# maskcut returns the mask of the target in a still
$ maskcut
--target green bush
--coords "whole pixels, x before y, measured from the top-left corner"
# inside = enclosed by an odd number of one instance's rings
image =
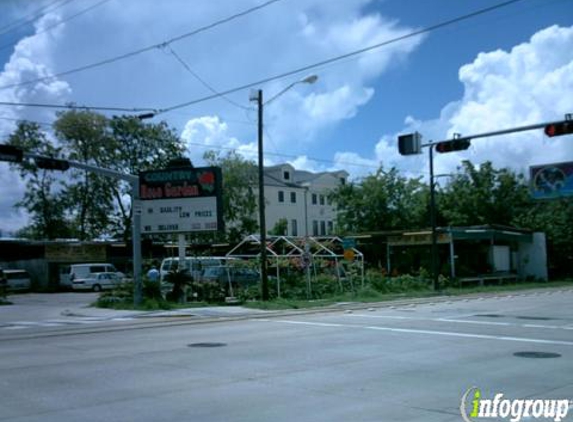
[[[337,279],[334,277],[326,275],[320,275],[315,278],[311,278],[311,291],[313,299],[322,299],[340,292],[340,287]],[[304,298],[306,298],[306,278],[305,281],[305,285]]]
[[[377,272],[372,271],[367,273],[366,278],[366,284],[370,286],[375,290],[381,293],[400,293],[410,291],[418,291],[428,289],[430,286],[430,281],[421,271],[420,276],[404,275],[393,277],[389,277]]]
[[[124,309],[133,307],[134,299],[135,283],[131,281],[122,283],[111,290],[102,292],[96,302],[96,307]],[[170,309],[171,305],[162,298],[159,283],[144,279],[142,288],[143,300],[139,308],[144,310],[163,309]]]
[[[158,300],[162,298],[161,285],[159,281],[153,281],[146,279],[143,280],[142,293],[144,298]]]
[[[261,290],[259,285],[252,285],[235,292],[235,296],[242,302],[255,301],[259,301],[262,299]]]
[[[207,282],[192,282],[190,285],[190,292],[194,300],[209,302],[220,302],[224,301],[227,294],[226,290],[221,284],[216,281],[211,281]]]
[[[165,280],[166,282],[172,284],[172,288],[171,292],[167,295],[167,299],[178,303],[182,303],[185,299],[185,295],[186,287],[192,283],[193,279],[187,270],[175,270],[170,272],[166,275]]]

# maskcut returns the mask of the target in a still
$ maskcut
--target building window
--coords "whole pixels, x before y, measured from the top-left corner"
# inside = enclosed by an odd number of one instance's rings
[[[320,203],[320,205],[325,205],[325,199],[324,195],[320,195],[319,197]]]
[[[314,220],[313,221],[313,236],[318,236],[318,221]]]
[[[291,235],[294,236],[298,236],[298,232],[297,221],[298,220],[295,219],[291,220]]]
[[[341,185],[345,185],[346,181],[345,178],[340,178],[340,183]]]
[[[332,201],[330,197],[331,196],[326,196],[326,199],[327,205],[331,206],[332,205]]]
[[[320,232],[321,236],[327,235],[326,234],[326,225],[325,221],[321,221],[320,224]]]
[[[328,233],[330,236],[333,232],[333,223],[332,221],[328,221]]]
[[[296,203],[296,192],[292,192],[291,191],[290,196],[291,203]]]
[[[315,205],[317,204],[317,194],[313,193],[312,196],[312,204]]]
[[[279,203],[283,203],[284,201],[284,192],[282,191],[278,191],[278,201]]]
[[[290,173],[289,171],[285,171],[284,170],[283,175],[284,180],[290,180]]]

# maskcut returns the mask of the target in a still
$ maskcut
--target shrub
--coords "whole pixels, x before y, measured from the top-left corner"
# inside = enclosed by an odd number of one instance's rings
[[[208,282],[192,282],[190,285],[190,289],[194,298],[195,299],[200,301],[213,302],[223,302],[226,296],[226,291],[224,287],[220,285],[217,281],[210,281]]]
[[[135,283],[131,281],[119,284],[111,290],[102,292],[96,302],[96,307],[109,308],[132,308],[134,300]],[[144,279],[142,288],[143,300],[140,308],[145,310],[160,309],[169,309],[172,307],[162,298],[159,283]]]
[[[311,279],[311,291],[313,299],[322,299],[326,297],[331,296],[335,294],[340,291],[338,280],[334,277],[326,275],[320,275],[315,278]],[[305,289],[304,294],[306,299],[306,277],[305,280]]]
[[[421,272],[420,276],[404,275],[393,277],[389,277],[377,272],[372,271],[367,273],[366,280],[367,280],[367,284],[380,293],[399,293],[409,291],[416,291],[428,289],[430,286],[430,280],[426,278],[424,274]]]
[[[165,278],[165,281],[172,284],[172,291],[168,294],[168,298],[176,302],[181,303],[185,300],[185,292],[186,286],[192,283],[193,279],[186,269],[184,270],[178,270],[170,271]]]
[[[158,300],[162,298],[161,285],[159,281],[152,281],[148,279],[143,279],[142,293],[144,298]]]

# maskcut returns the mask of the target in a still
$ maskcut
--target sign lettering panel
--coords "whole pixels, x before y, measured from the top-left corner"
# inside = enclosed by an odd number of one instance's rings
[[[221,190],[222,176],[220,168],[216,167],[205,167],[201,168],[179,168],[145,172],[140,173],[141,232],[145,234],[156,233],[180,233],[214,231],[223,230]]]

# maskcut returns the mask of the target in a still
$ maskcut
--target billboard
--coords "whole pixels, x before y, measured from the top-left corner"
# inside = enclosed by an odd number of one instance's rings
[[[222,187],[222,176],[221,169],[217,167],[206,167],[198,168],[187,167],[183,168],[172,168],[140,173],[140,194],[141,230],[143,234],[204,232],[223,230],[222,205],[221,191]]]
[[[549,199],[567,196],[573,196],[573,162],[558,163],[548,164],[530,167],[530,192],[533,199]]]

